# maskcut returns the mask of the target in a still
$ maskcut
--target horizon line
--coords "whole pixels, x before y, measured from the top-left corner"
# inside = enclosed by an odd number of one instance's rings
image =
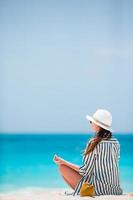
[[[93,132],[88,132],[82,131],[78,132],[80,131],[76,132],[72,132],[74,131],[70,132],[71,131],[68,132],[61,131],[63,132],[59,131],[59,132],[46,131],[44,132],[0,132],[0,135],[5,134],[13,134],[11,135],[15,134],[19,135],[20,133],[21,135],[23,134],[27,135],[26,134],[28,135],[31,134],[37,134],[35,135],[40,134],[45,135],[60,134],[60,135],[63,134],[61,135],[66,134],[68,135],[73,134],[93,134]],[[114,131],[116,132],[112,132],[112,134],[133,134],[133,132],[127,131],[129,132],[121,131]]]

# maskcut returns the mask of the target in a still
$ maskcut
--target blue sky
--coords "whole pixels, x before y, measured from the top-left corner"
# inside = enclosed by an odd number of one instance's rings
[[[35,132],[86,132],[91,130],[85,118],[86,114],[93,114],[97,108],[102,108],[107,109],[113,114],[113,127],[116,132],[133,132],[133,127],[132,118],[133,108],[132,104],[133,100],[133,93],[132,89],[133,81],[132,77],[133,71],[133,28],[132,24],[133,14],[132,9],[133,1],[125,0],[63,0],[37,0],[25,0],[21,1],[15,0],[0,0],[0,21],[1,27],[0,32],[1,38],[0,57],[0,72],[1,76],[0,81],[0,132],[30,133]]]

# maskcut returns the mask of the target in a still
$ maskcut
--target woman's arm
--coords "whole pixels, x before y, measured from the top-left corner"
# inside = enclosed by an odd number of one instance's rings
[[[64,161],[63,165],[64,163],[67,167],[68,166],[78,172],[79,172],[79,166],[74,164],[67,161]]]
[[[88,154],[84,156],[83,160],[83,164],[79,169],[79,174],[84,175],[91,174],[93,170],[95,162],[94,161],[96,153],[96,149],[93,150],[93,151]]]
[[[56,155],[55,154],[53,161],[57,164],[63,164],[70,167],[71,168],[78,172],[79,172],[79,166],[69,162],[60,157],[59,157]]]

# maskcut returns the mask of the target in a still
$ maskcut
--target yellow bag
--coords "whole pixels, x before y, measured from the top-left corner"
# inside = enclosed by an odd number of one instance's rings
[[[89,182],[84,182],[81,187],[80,192],[80,196],[89,196],[93,197],[95,194],[94,186],[88,183]]]

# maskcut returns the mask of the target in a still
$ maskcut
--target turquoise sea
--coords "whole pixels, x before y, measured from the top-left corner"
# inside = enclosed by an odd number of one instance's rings
[[[82,150],[85,148],[87,141],[94,135],[90,134],[78,134],[74,133],[70,134],[59,134],[53,133],[55,134],[0,134],[0,191],[9,191],[18,189],[26,187],[58,187],[64,188],[69,187],[64,181],[59,173],[57,165],[53,161],[54,153],[65,159],[76,164],[81,165],[82,163]],[[133,134],[125,134],[115,134],[115,137],[119,140],[121,147],[121,154],[119,163],[120,175],[121,186],[124,192],[133,192],[133,158],[132,154],[133,138]]]

